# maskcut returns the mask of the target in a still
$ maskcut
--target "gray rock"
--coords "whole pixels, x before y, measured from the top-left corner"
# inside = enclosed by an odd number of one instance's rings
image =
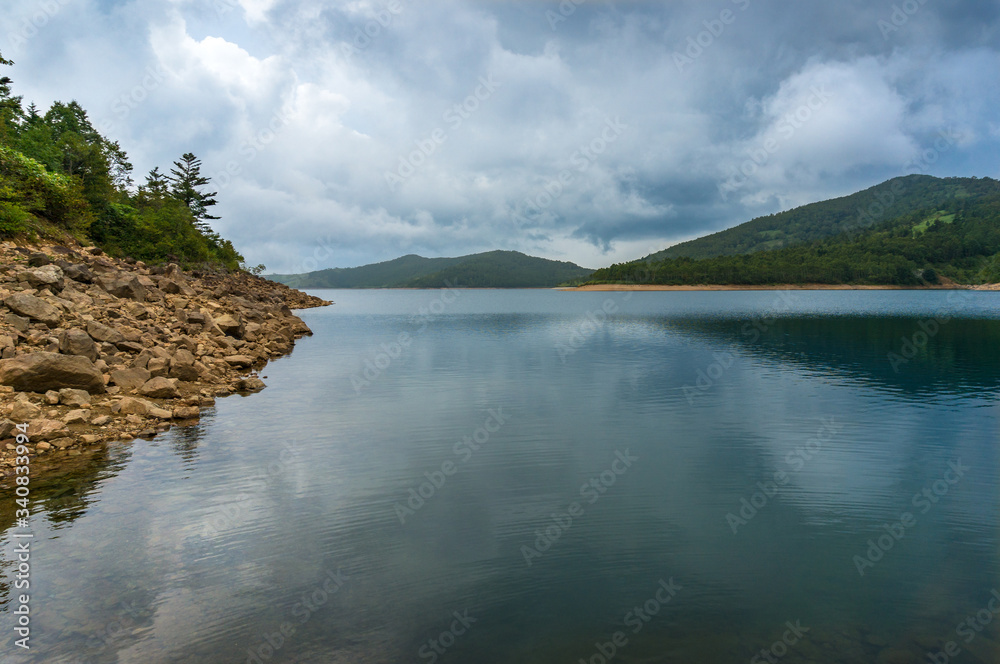
[[[4,322],[10,325],[20,332],[25,333],[27,332],[30,326],[30,319],[11,313],[4,314]]]
[[[44,265],[46,266],[25,270],[18,274],[19,281],[25,281],[32,287],[38,289],[45,288],[49,288],[55,291],[61,291],[64,285],[63,272],[58,266],[52,265]]]
[[[80,408],[90,404],[91,400],[90,394],[87,391],[73,388],[64,388],[58,391],[59,398],[59,402],[64,405],[76,408]]]

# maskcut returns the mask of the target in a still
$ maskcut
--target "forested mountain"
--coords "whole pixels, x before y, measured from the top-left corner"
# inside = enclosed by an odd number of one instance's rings
[[[564,283],[586,279],[592,271],[568,262],[562,262],[533,257],[515,251],[494,251],[454,258],[426,258],[411,254],[389,261],[353,268],[335,268],[294,275],[268,275],[268,278],[296,288],[440,288],[452,285],[463,287],[512,288],[553,287]]]
[[[946,207],[950,202],[984,194],[991,190],[990,180],[973,178],[937,178],[922,174],[895,178],[860,192],[843,197],[806,205],[779,213],[757,218],[734,227],[701,238],[678,244],[648,256],[649,260],[685,257],[697,259],[783,248],[836,235],[843,232],[863,230],[879,223],[918,211]]]
[[[1000,182],[992,179],[937,179],[911,176],[907,185],[915,192],[917,184],[926,184],[923,207],[876,223],[870,228],[857,232],[852,229],[835,236],[801,243],[781,249],[699,259],[685,257],[636,261],[598,270],[591,277],[592,282],[619,282],[665,284],[771,284],[794,283],[902,285],[937,284],[940,275],[964,284],[1000,282]]]
[[[204,191],[210,181],[200,173],[200,161],[190,152],[174,163],[169,175],[162,175],[157,167],[150,172],[142,186],[134,187],[131,162],[119,144],[101,135],[94,127],[84,109],[76,102],[56,102],[44,113],[33,104],[24,107],[21,97],[12,95],[11,78],[0,77],[0,237],[44,238],[59,241],[69,236],[85,244],[94,243],[113,256],[128,256],[151,263],[171,261],[186,265],[238,269],[243,259],[231,244],[214,232],[208,222],[217,218],[207,212],[215,202],[215,192]],[[0,67],[14,64],[0,57]]]

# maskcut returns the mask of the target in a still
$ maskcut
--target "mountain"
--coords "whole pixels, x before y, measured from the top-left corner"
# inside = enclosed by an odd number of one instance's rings
[[[268,275],[269,279],[297,288],[442,288],[447,286],[495,288],[545,288],[586,279],[594,271],[569,263],[528,256],[516,251],[492,251],[454,258],[426,258],[411,254],[389,261],[352,268],[333,268],[301,274],[284,275],[280,274]]]
[[[675,245],[645,258],[655,261],[670,258],[688,257],[698,259],[776,249],[833,236],[848,230],[863,229],[920,210],[944,207],[948,202],[982,194],[991,187],[989,178],[939,178],[923,175],[911,175],[895,178],[851,195],[806,205],[779,213],[757,218],[726,230]]]
[[[767,219],[784,219],[788,225],[772,225],[771,231],[785,238],[822,234],[819,239],[801,240],[782,248],[767,248],[751,240],[762,227],[756,220],[729,230],[741,232],[729,236],[726,242],[717,240],[722,233],[689,243],[706,257],[664,257],[665,252],[595,271],[590,283],[709,284],[767,285],[789,283],[900,285],[918,286],[939,283],[943,279],[965,284],[1000,282],[1000,182],[989,178],[931,178],[923,175],[893,180],[850,197],[802,207]],[[851,224],[847,199],[871,216],[859,229]],[[888,211],[875,216],[872,199]],[[752,247],[752,250],[732,254],[733,249]],[[829,228],[840,228],[840,234],[832,235]],[[727,246],[731,253],[718,253]],[[853,219],[860,217],[856,206]]]

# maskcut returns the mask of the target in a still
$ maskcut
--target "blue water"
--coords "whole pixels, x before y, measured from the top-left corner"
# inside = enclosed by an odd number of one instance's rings
[[[928,662],[928,653],[954,662],[1000,662],[1000,530],[1000,293],[853,291],[601,293],[461,290],[457,291],[316,291],[335,306],[300,313],[316,334],[264,371],[269,388],[257,395],[222,399],[196,426],[113,447],[106,456],[36,492],[32,562],[32,651],[13,648],[13,529],[5,530],[0,647],[5,662],[579,663],[738,662]],[[4,504],[0,524],[13,523]]]

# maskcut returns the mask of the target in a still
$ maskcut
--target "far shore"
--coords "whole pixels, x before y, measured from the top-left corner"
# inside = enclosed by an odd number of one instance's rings
[[[926,286],[859,285],[833,284],[793,284],[771,285],[729,285],[719,284],[685,285],[624,284],[589,284],[584,286],[559,288],[556,290],[573,291],[759,291],[782,290],[957,290],[961,289],[984,290],[1000,290],[1000,284],[973,287],[957,284]]]

